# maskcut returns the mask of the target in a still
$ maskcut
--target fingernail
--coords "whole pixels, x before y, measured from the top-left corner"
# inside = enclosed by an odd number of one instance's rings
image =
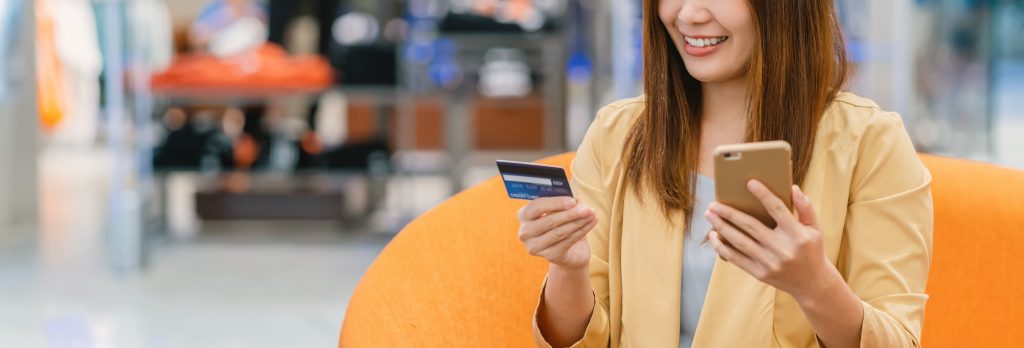
[[[716,214],[720,213],[721,209],[718,203],[716,202],[714,202],[709,205],[709,211]]]
[[[563,203],[566,208],[570,208],[576,205],[576,199],[571,197],[568,197],[563,200]]]

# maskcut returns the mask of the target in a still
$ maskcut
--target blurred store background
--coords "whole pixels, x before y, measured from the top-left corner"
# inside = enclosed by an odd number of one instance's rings
[[[1,0],[0,5],[0,347],[321,347],[334,345],[348,299],[359,278],[388,240],[413,218],[457,192],[496,174],[495,158],[528,161],[575,149],[600,105],[640,93],[639,0]],[[1024,168],[1024,4],[1024,0],[837,0],[857,71],[851,89],[901,113],[919,150]]]

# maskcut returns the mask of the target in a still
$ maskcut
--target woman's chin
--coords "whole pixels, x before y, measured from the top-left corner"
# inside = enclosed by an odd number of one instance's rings
[[[695,66],[693,67],[687,66],[687,71],[693,78],[702,83],[719,83],[734,80],[738,77],[742,77],[743,73],[738,73],[731,71],[727,71],[718,67],[700,66]]]
[[[727,80],[724,74],[709,72],[694,71],[690,70],[689,72],[692,77],[698,81],[702,83],[714,83],[721,82]]]

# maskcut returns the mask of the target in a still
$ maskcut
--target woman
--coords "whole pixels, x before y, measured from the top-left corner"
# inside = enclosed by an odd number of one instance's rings
[[[616,102],[600,110],[573,162],[575,199],[563,198],[536,199],[519,212],[520,238],[531,253],[551,262],[535,318],[535,335],[540,346],[723,347],[898,347],[919,346],[932,235],[930,176],[917,157],[898,115],[882,111],[871,101],[840,91],[847,76],[847,62],[833,0],[644,0],[644,97]],[[772,213],[779,227],[772,230],[743,213],[714,201],[712,152],[718,145],[779,139],[789,141],[793,150],[793,214],[755,179],[747,187]]]

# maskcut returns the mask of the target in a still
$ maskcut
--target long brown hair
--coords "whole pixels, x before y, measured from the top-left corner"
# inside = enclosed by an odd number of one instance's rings
[[[747,72],[750,100],[745,141],[785,140],[790,143],[793,153],[793,177],[795,183],[801,183],[808,169],[818,124],[826,108],[843,86],[848,76],[849,66],[839,21],[833,0],[749,0],[750,8],[755,25],[757,39]],[[687,216],[693,214],[695,176],[701,131],[702,95],[701,83],[687,72],[681,57],[658,14],[658,0],[643,0],[643,81],[646,97],[644,111],[635,122],[627,136],[624,147],[624,158],[626,183],[641,198],[643,190],[651,190],[658,198],[660,206],[667,217],[680,212]]]

